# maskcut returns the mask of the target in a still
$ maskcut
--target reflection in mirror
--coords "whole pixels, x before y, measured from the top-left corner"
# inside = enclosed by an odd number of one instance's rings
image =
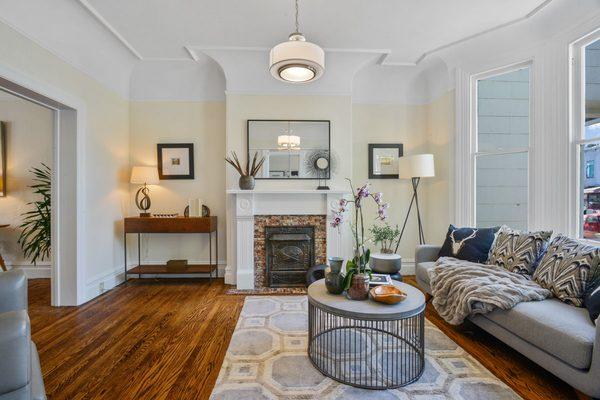
[[[330,121],[290,120],[248,120],[248,157],[251,158],[255,152],[265,157],[265,162],[255,178],[262,179],[329,179],[329,170],[326,171],[326,176],[322,176],[313,166],[309,164],[316,154],[325,155],[328,162],[330,147]]]

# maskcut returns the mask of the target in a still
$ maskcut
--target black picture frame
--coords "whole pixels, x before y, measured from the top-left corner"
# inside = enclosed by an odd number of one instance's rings
[[[399,143],[378,143],[374,144],[368,144],[368,166],[369,179],[399,179],[399,173],[393,174],[374,174],[373,169],[374,149],[397,149],[398,153],[398,158],[403,157],[403,144]]]
[[[299,120],[277,119],[248,119],[246,125],[246,142],[247,156],[249,160],[252,160],[250,153],[250,126],[251,122],[318,122],[327,123],[328,127],[328,148],[327,152],[329,155],[328,160],[331,165],[331,120]],[[319,180],[319,178],[310,177],[308,178],[276,177],[262,178],[263,177],[255,177],[256,180]],[[321,179],[325,179],[327,180],[331,179],[331,174],[330,172],[331,168],[327,168],[327,177],[321,177]]]
[[[194,179],[194,158],[193,143],[157,143],[157,149],[158,171],[160,180],[175,180]],[[187,174],[173,175],[165,175],[163,172],[163,150],[166,149],[182,149],[180,148],[188,149],[189,165],[189,171]]]

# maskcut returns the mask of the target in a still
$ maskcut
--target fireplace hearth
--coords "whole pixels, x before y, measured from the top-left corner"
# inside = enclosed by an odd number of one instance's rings
[[[306,272],[315,262],[315,228],[312,226],[280,226],[274,227],[268,225],[265,229],[265,245],[266,265],[267,283],[269,287],[303,287],[306,283]]]

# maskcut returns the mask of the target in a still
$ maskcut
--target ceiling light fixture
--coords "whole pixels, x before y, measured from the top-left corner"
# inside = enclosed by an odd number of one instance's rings
[[[302,33],[299,32],[298,11],[298,0],[295,0],[295,32],[289,35],[289,40],[279,44],[272,48],[270,52],[270,73],[277,79],[285,82],[298,83],[304,83],[317,80],[321,77],[324,72],[325,64],[325,54],[322,48],[315,44],[307,41]]]

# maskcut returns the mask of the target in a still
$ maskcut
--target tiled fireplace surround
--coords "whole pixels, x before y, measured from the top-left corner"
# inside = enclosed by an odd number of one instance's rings
[[[317,190],[228,190],[228,227],[227,254],[228,264],[226,268],[225,278],[226,284],[235,284],[238,289],[258,289],[268,286],[266,275],[265,240],[265,226],[313,226],[315,230],[315,260],[317,264],[324,263],[327,257],[337,256],[346,257],[351,254],[351,238],[348,231],[330,227],[331,210],[337,207],[339,201],[348,192],[332,190],[323,191]]]

